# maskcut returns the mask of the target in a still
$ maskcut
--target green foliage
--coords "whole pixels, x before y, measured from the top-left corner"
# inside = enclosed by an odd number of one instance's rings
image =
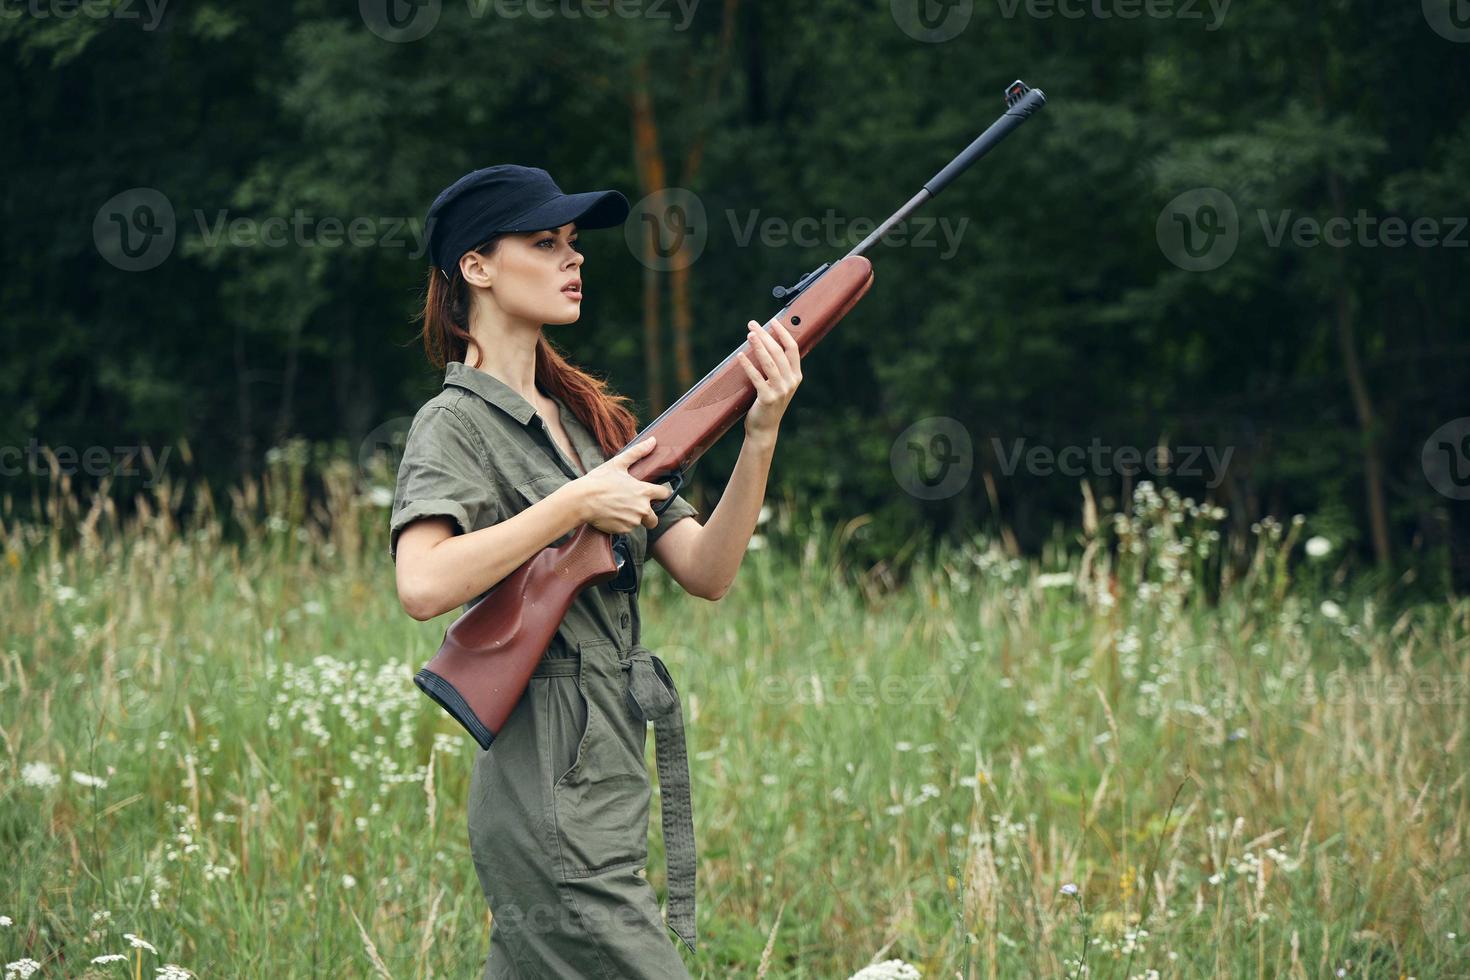
[[[1464,540],[1468,521],[1425,481],[1419,454],[1430,431],[1461,414],[1470,285],[1455,247],[1301,246],[1266,233],[1280,223],[1356,214],[1449,220],[1469,212],[1470,116],[1448,95],[1470,87],[1465,47],[1440,36],[1417,5],[1380,1],[1307,6],[1240,0],[1204,17],[1068,17],[1044,4],[974,4],[967,29],[944,43],[919,42],[900,28],[890,3],[736,4],[727,72],[712,86],[725,10],[717,3],[662,17],[500,16],[494,4],[445,2],[424,38],[396,44],[369,30],[359,5],[306,0],[285,6],[84,4],[85,14],[55,0],[0,18],[0,42],[14,77],[0,92],[4,270],[0,275],[0,445],[195,445],[198,470],[220,483],[263,468],[265,451],[293,436],[355,443],[386,420],[409,413],[438,386],[417,348],[414,320],[427,264],[414,237],[433,194],[467,170],[506,160],[547,167],[568,190],[612,186],[639,200],[629,105],[636,65],[646,61],[668,179],[697,193],[708,210],[708,246],[692,270],[698,374],[727,354],[746,319],[776,312],[768,290],[840,255],[858,236],[839,233],[815,243],[738,241],[732,229],[748,218],[885,218],[998,113],[1000,89],[1018,74],[1050,93],[1048,109],[918,214],[956,232],[952,243],[879,246],[875,289],[808,361],[807,379],[786,421],[772,490],[873,522],[859,542],[869,563],[887,559],[914,534],[1009,527],[1025,551],[1077,516],[1078,476],[1001,469],[998,444],[1233,447],[1228,473],[1162,476],[1184,494],[1229,504],[1243,521],[1334,506],[1343,544],[1370,558],[1366,453],[1380,454],[1392,546],[1439,588],[1446,540]],[[637,398],[647,393],[641,331],[643,269],[615,231],[588,237],[590,297],[578,325],[549,331],[571,356]],[[1202,273],[1173,265],[1155,234],[1161,210],[1183,191],[1220,188],[1238,208],[1241,238],[1228,262]],[[974,475],[951,496],[926,501],[904,493],[887,462],[899,433],[933,415],[957,419],[969,433]],[[116,193],[153,187],[172,204],[179,240],[157,267],[129,272],[101,259],[92,223]],[[1346,375],[1338,313],[1347,309],[1375,420],[1366,428]],[[736,456],[729,438],[695,471],[709,509]],[[1088,469],[1097,494],[1128,494],[1139,477]],[[303,226],[275,245],[233,235],[231,226]],[[361,241],[329,244],[332,221],[368,227]],[[683,165],[693,140],[702,139],[701,171],[689,181]],[[5,473],[3,486],[28,499],[32,477]]]

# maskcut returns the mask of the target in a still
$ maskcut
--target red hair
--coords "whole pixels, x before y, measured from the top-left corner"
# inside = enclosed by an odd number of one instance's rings
[[[633,399],[612,392],[605,382],[570,363],[543,335],[538,339],[535,356],[535,380],[563,402],[594,436],[605,456],[610,457],[631,442],[637,431],[637,419],[626,406]],[[434,366],[442,370],[452,361],[465,362],[469,345],[475,343],[468,330],[470,292],[455,263],[447,279],[435,266],[429,269],[423,319],[422,336],[427,357]],[[500,241],[498,236],[472,250],[487,255],[492,254]]]

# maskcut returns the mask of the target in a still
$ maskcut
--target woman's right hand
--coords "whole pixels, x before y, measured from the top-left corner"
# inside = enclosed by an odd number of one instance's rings
[[[628,467],[654,449],[656,437],[651,436],[632,445],[575,480],[583,494],[587,522],[607,534],[625,534],[639,524],[651,529],[657,525],[658,519],[652,508],[652,502],[672,496],[672,487],[639,480],[628,473]]]

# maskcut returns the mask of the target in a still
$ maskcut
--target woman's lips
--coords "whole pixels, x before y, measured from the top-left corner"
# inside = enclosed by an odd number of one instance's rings
[[[583,295],[580,289],[569,288],[562,290],[562,294],[574,300],[579,301],[583,299]]]

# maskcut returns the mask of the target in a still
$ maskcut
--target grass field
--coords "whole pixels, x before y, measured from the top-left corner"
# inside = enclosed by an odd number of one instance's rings
[[[1013,559],[983,538],[948,547],[895,588],[847,566],[843,548],[863,522],[820,528],[777,506],[730,595],[714,604],[684,596],[651,562],[642,597],[646,643],[666,661],[685,701],[699,851],[699,956],[685,958],[695,976],[846,978],[871,961],[903,960],[925,977],[1438,977],[1470,975],[1470,655],[1470,601],[1393,610],[1334,575],[1338,555],[1305,556],[1311,526],[1265,524],[1239,543],[1244,574],[1221,556],[1222,513],[1141,487],[1122,515],[1086,509],[1086,532],[1034,563]],[[67,977],[478,977],[490,922],[468,853],[464,806],[475,744],[410,682],[453,616],[417,624],[398,609],[387,551],[385,501],[344,461],[324,465],[325,500],[307,503],[302,455],[278,453],[268,477],[217,502],[159,484],[134,520],[56,485],[46,526],[17,523],[8,502],[1,511],[0,605],[6,620],[0,678],[0,835],[8,884],[0,901],[0,953],[9,975]],[[648,877],[663,892],[663,853],[654,835]],[[866,975],[914,975],[894,963]]]

